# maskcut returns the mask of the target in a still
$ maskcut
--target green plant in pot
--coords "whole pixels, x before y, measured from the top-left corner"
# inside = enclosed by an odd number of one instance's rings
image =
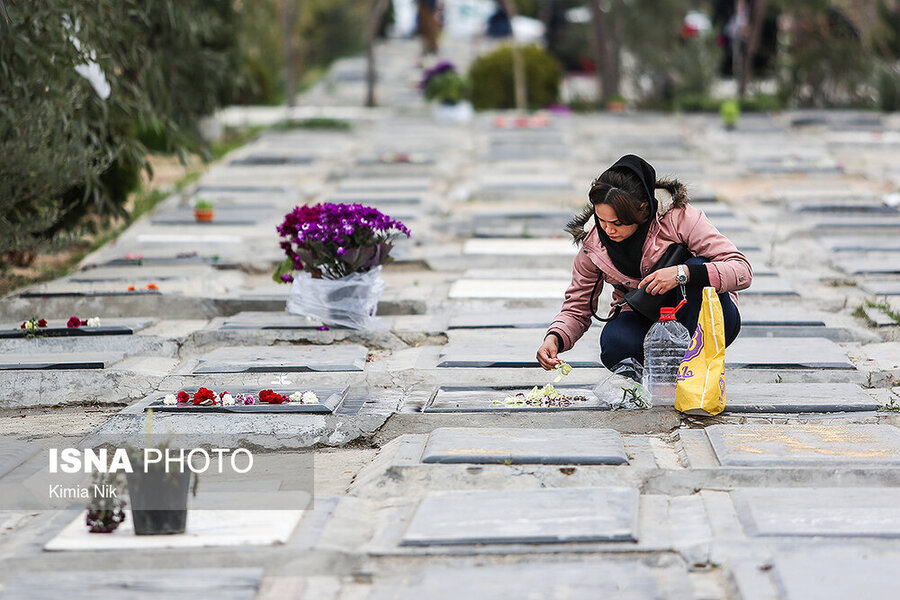
[[[214,206],[211,201],[204,199],[198,199],[194,205],[194,210],[195,220],[199,222],[210,222],[213,220],[214,212]]]
[[[468,95],[468,85],[464,78],[459,75],[452,63],[443,61],[426,71],[419,86],[428,101],[434,100],[441,104],[454,105],[464,100]]]
[[[725,100],[720,107],[720,117],[725,128],[730,130],[735,128],[740,116],[740,108],[737,102],[733,100]]]

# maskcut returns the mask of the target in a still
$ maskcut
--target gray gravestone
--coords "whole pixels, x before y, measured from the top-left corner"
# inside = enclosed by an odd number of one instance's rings
[[[900,537],[900,488],[745,488],[732,491],[736,511],[744,523],[748,533],[758,536],[825,536],[848,537],[880,537],[895,538]]]
[[[892,280],[883,280],[881,281],[869,281],[860,286],[863,291],[875,296],[893,296],[900,295],[900,281]]]
[[[422,457],[422,463],[529,464],[628,464],[620,434],[610,429],[535,429],[501,428],[447,428],[438,428],[431,432]]]
[[[289,396],[294,392],[314,391],[320,403],[311,404],[284,403],[280,404],[262,403],[251,405],[236,405],[226,406],[222,405],[210,406],[194,405],[190,403],[171,405],[164,405],[162,399],[165,394],[157,394],[157,399],[148,404],[144,409],[159,412],[182,413],[218,413],[241,414],[292,413],[330,414],[340,407],[347,396],[349,391],[349,386],[339,387],[300,386],[292,389],[273,389],[277,393]],[[232,396],[243,393],[256,396],[259,391],[259,386],[253,387],[229,386],[229,391]],[[184,388],[192,396],[198,389]]]
[[[322,323],[314,318],[306,316],[278,313],[245,311],[230,317],[223,317],[217,321],[218,329],[225,330],[308,330],[322,328]],[[332,330],[336,327],[328,327]]]
[[[856,369],[844,350],[833,341],[823,338],[784,337],[744,338],[739,337],[726,351],[726,368],[774,369]]]
[[[774,558],[774,579],[784,600],[846,600],[850,598],[867,599],[881,599],[896,598],[898,594],[896,567],[899,556],[895,553],[855,546],[845,547],[845,543],[836,542],[823,547],[799,549],[795,551],[779,551]]]
[[[237,568],[183,569],[105,570],[41,572],[38,577],[33,573],[18,575],[3,588],[3,599],[56,600],[64,597],[71,600],[122,600],[166,598],[172,600],[193,600],[197,598],[215,598],[219,600],[253,600],[260,585],[264,570],[258,568]]]
[[[738,295],[763,296],[798,296],[797,292],[793,289],[790,283],[780,277],[763,277],[755,278],[752,282],[750,288],[740,291]]]
[[[252,154],[247,156],[229,161],[228,166],[287,166],[308,165],[315,161],[315,157],[306,155],[288,155],[266,154]]]
[[[402,192],[407,193],[413,191],[418,191],[422,192],[427,191],[431,188],[432,182],[431,178],[350,178],[339,181],[338,188],[340,192]]]
[[[825,323],[819,314],[810,311],[798,306],[742,305],[739,308],[742,326],[767,327],[825,327]]]
[[[214,209],[214,216],[213,221],[198,223],[203,226],[212,225],[222,225],[232,226],[253,225],[259,223],[263,219],[275,213],[271,206],[221,206],[217,205]],[[198,224],[192,208],[177,208],[156,212],[151,219],[151,225],[191,225]]]
[[[449,320],[448,329],[483,329],[506,328],[529,328],[540,329],[548,327],[550,323],[558,312],[558,307],[549,309],[508,309],[497,311],[467,311],[454,314]]]
[[[810,413],[833,412],[876,411],[879,403],[865,392],[859,385],[850,383],[780,383],[754,384],[740,382],[727,384],[727,401],[725,411],[735,413]]]
[[[401,541],[402,545],[492,544],[637,541],[637,514],[639,495],[638,489],[625,487],[604,488],[568,488],[524,490],[495,490],[459,491],[429,493],[421,501]]]
[[[83,353],[55,353],[33,354],[8,354],[0,355],[0,371],[7,370],[74,370],[103,369],[123,358],[122,353],[97,352],[87,352]]]
[[[827,425],[758,425],[712,425],[705,430],[720,462],[724,466],[778,467],[797,466],[842,466],[867,465],[900,466],[900,432],[894,427],[887,425],[855,424]]]
[[[520,393],[528,393],[528,389],[521,387],[501,386],[491,387],[457,386],[440,386],[431,401],[425,408],[424,412],[550,412],[564,410],[609,410],[609,405],[600,402],[593,392],[591,387],[583,386],[554,385],[556,389],[568,396],[585,398],[582,400],[574,400],[569,405],[551,406],[533,406],[525,404],[506,404],[505,400],[508,396]]]
[[[536,368],[540,366],[536,358],[536,351],[544,332],[540,332],[532,343],[528,344],[504,340],[501,335],[479,342],[450,342],[442,349],[437,367],[513,368]],[[602,366],[599,360],[599,351],[596,343],[585,342],[583,337],[572,349],[561,354],[560,358],[575,368],[589,368]]]
[[[857,237],[835,238],[822,241],[824,245],[833,252],[868,252],[872,251],[881,252],[900,252],[900,239],[895,236],[887,237],[878,237],[869,236],[865,237]]]
[[[498,565],[463,567],[433,566],[408,583],[394,583],[386,578],[378,578],[368,600],[457,600],[461,598],[500,600],[549,600],[554,599],[577,600],[596,600],[606,598],[618,600],[646,600],[673,596],[663,595],[650,567],[636,561],[604,561],[592,560],[588,562],[551,563],[534,562],[512,565]]]
[[[848,274],[853,275],[867,274],[874,275],[889,275],[900,274],[900,254],[869,253],[871,254],[854,258],[843,258],[833,261],[836,268]]]
[[[248,347],[223,348],[217,349],[203,356],[193,370],[194,374],[223,373],[341,371],[363,371],[366,362],[367,350],[363,346],[338,344],[330,346]]]
[[[452,284],[448,293],[448,298],[517,299],[546,299],[563,300],[565,291],[570,283],[570,279],[559,276],[554,279],[514,279],[510,278],[494,279],[459,279]]]

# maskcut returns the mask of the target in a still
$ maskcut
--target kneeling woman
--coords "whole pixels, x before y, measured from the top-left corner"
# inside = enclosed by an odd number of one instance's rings
[[[635,155],[626,155],[593,181],[589,194],[590,204],[581,215],[569,223],[568,230],[581,246],[574,260],[573,277],[560,312],[553,321],[536,356],[543,369],[553,369],[560,361],[556,354],[570,349],[590,326],[604,281],[613,286],[613,306],[623,303],[624,294],[639,287],[653,295],[664,294],[684,284],[688,302],[676,316],[692,335],[697,325],[703,287],[713,286],[720,295],[727,346],[737,337],[741,321],[736,304],[737,292],[751,286],[752,270],[747,258],[713,226],[701,210],[687,203],[686,188],[676,180],[657,180],[653,166]],[[600,336],[601,362],[610,370],[623,360],[633,358],[643,364],[643,340],[653,322],[625,304],[620,315],[605,324]],[[650,271],[672,244],[684,244],[693,256],[681,264]]]

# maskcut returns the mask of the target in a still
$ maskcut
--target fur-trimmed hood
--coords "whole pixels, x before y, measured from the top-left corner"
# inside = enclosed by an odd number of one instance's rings
[[[675,179],[657,179],[655,186],[654,194],[657,206],[657,214],[660,218],[673,207],[684,207],[689,201],[686,186]],[[581,243],[594,226],[594,205],[588,203],[584,209],[566,225],[566,229],[572,236],[575,243]]]

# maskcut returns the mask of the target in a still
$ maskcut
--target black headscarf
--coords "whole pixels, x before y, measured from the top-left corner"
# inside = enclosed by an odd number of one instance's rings
[[[654,195],[656,177],[654,168],[643,159],[635,155],[625,155],[606,171],[625,171],[635,175],[642,183],[646,196],[638,200],[648,202],[649,210],[649,217],[645,223],[639,225],[638,229],[626,239],[620,242],[612,241],[601,227],[595,211],[594,216],[595,225],[600,241],[607,251],[614,266],[622,273],[632,278],[641,279],[640,264],[643,247],[650,225],[657,210],[657,202]]]

